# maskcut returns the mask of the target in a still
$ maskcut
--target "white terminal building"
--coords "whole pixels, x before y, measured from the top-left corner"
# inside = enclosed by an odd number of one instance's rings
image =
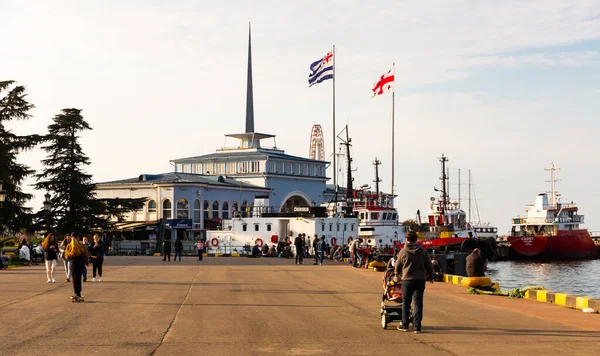
[[[330,199],[331,193],[327,188],[326,166],[328,162],[289,155],[275,146],[268,148],[261,145],[261,140],[272,139],[275,143],[275,135],[257,133],[254,129],[251,48],[251,43],[249,38],[248,57],[248,72],[245,129],[245,133],[225,135],[240,142],[236,147],[218,149],[215,153],[171,160],[175,172],[155,174],[141,174],[137,177],[98,183],[95,192],[98,198],[148,198],[142,210],[128,214],[125,222],[117,223],[117,231],[110,233],[120,238],[139,240],[151,238],[155,233],[158,219],[166,219],[167,230],[166,237],[188,239],[203,237],[206,230],[221,228],[223,219],[231,219],[235,213],[247,216],[261,212],[277,212],[291,210],[295,207],[315,207]]]

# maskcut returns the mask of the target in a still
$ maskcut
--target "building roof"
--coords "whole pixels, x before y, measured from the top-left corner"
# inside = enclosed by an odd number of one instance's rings
[[[223,176],[211,176],[196,174],[182,173],[168,172],[170,173],[154,174],[143,174],[134,178],[97,183],[97,187],[116,185],[146,184],[150,183],[159,184],[187,183],[194,184],[204,184],[212,186],[217,186],[239,188],[243,185],[243,188],[251,188],[269,191],[272,189],[251,184]]]
[[[285,154],[283,151],[263,149],[239,150],[229,152],[227,151],[222,151],[214,153],[198,156],[177,159],[171,160],[171,162],[178,163],[190,163],[199,161],[220,160],[226,161],[230,160],[249,159],[253,160],[260,159],[267,159],[271,158],[306,162],[323,163],[329,163],[325,161],[314,160],[302,157]]]

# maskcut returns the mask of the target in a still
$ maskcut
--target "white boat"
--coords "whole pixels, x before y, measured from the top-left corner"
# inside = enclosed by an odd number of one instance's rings
[[[233,219],[223,220],[223,230],[208,230],[206,242],[211,252],[227,254],[234,253],[243,253],[256,244],[260,247],[265,244],[276,246],[280,240],[289,238],[293,247],[293,240],[298,234],[303,233],[312,241],[316,233],[319,237],[325,236],[326,242],[332,245],[339,245],[347,242],[349,236],[356,237],[358,228],[358,219],[352,216],[347,217],[343,212],[338,214],[328,214],[326,207],[295,207],[289,210],[284,209],[276,211],[262,207],[258,207],[248,213],[238,213]]]

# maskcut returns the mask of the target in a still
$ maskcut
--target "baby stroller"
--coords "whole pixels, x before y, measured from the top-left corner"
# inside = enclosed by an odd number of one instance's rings
[[[387,329],[387,325],[391,322],[402,321],[402,286],[401,281],[397,282],[394,282],[394,273],[395,257],[392,257],[388,262],[386,270],[382,275],[383,293],[381,307],[381,324],[383,329]],[[409,320],[409,324],[413,322],[412,311],[411,309]],[[385,302],[392,302],[396,305],[389,305]]]

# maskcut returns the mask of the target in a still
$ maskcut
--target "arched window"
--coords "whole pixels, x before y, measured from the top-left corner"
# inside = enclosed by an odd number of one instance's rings
[[[232,218],[236,218],[235,217],[240,211],[239,206],[237,201],[234,201],[232,205]]]
[[[219,216],[219,203],[218,201],[214,201],[212,205],[212,218],[218,218]]]
[[[222,218],[225,219],[229,219],[229,203],[226,201],[224,201],[222,207]]]
[[[177,219],[189,219],[189,203],[187,199],[182,198],[177,201],[177,206],[176,204],[177,210]]]
[[[193,223],[200,223],[201,217],[201,207],[200,200],[196,199],[194,202],[193,215]]]
[[[164,200],[162,206],[163,218],[166,219],[171,219],[172,217],[172,204],[170,200],[169,199],[165,199],[167,200]]]
[[[148,203],[148,213],[156,213],[157,209],[157,206],[156,201],[152,200],[151,199]]]
[[[203,211],[204,219],[208,219],[209,217],[209,204],[208,200],[204,200],[203,206],[204,212]]]

